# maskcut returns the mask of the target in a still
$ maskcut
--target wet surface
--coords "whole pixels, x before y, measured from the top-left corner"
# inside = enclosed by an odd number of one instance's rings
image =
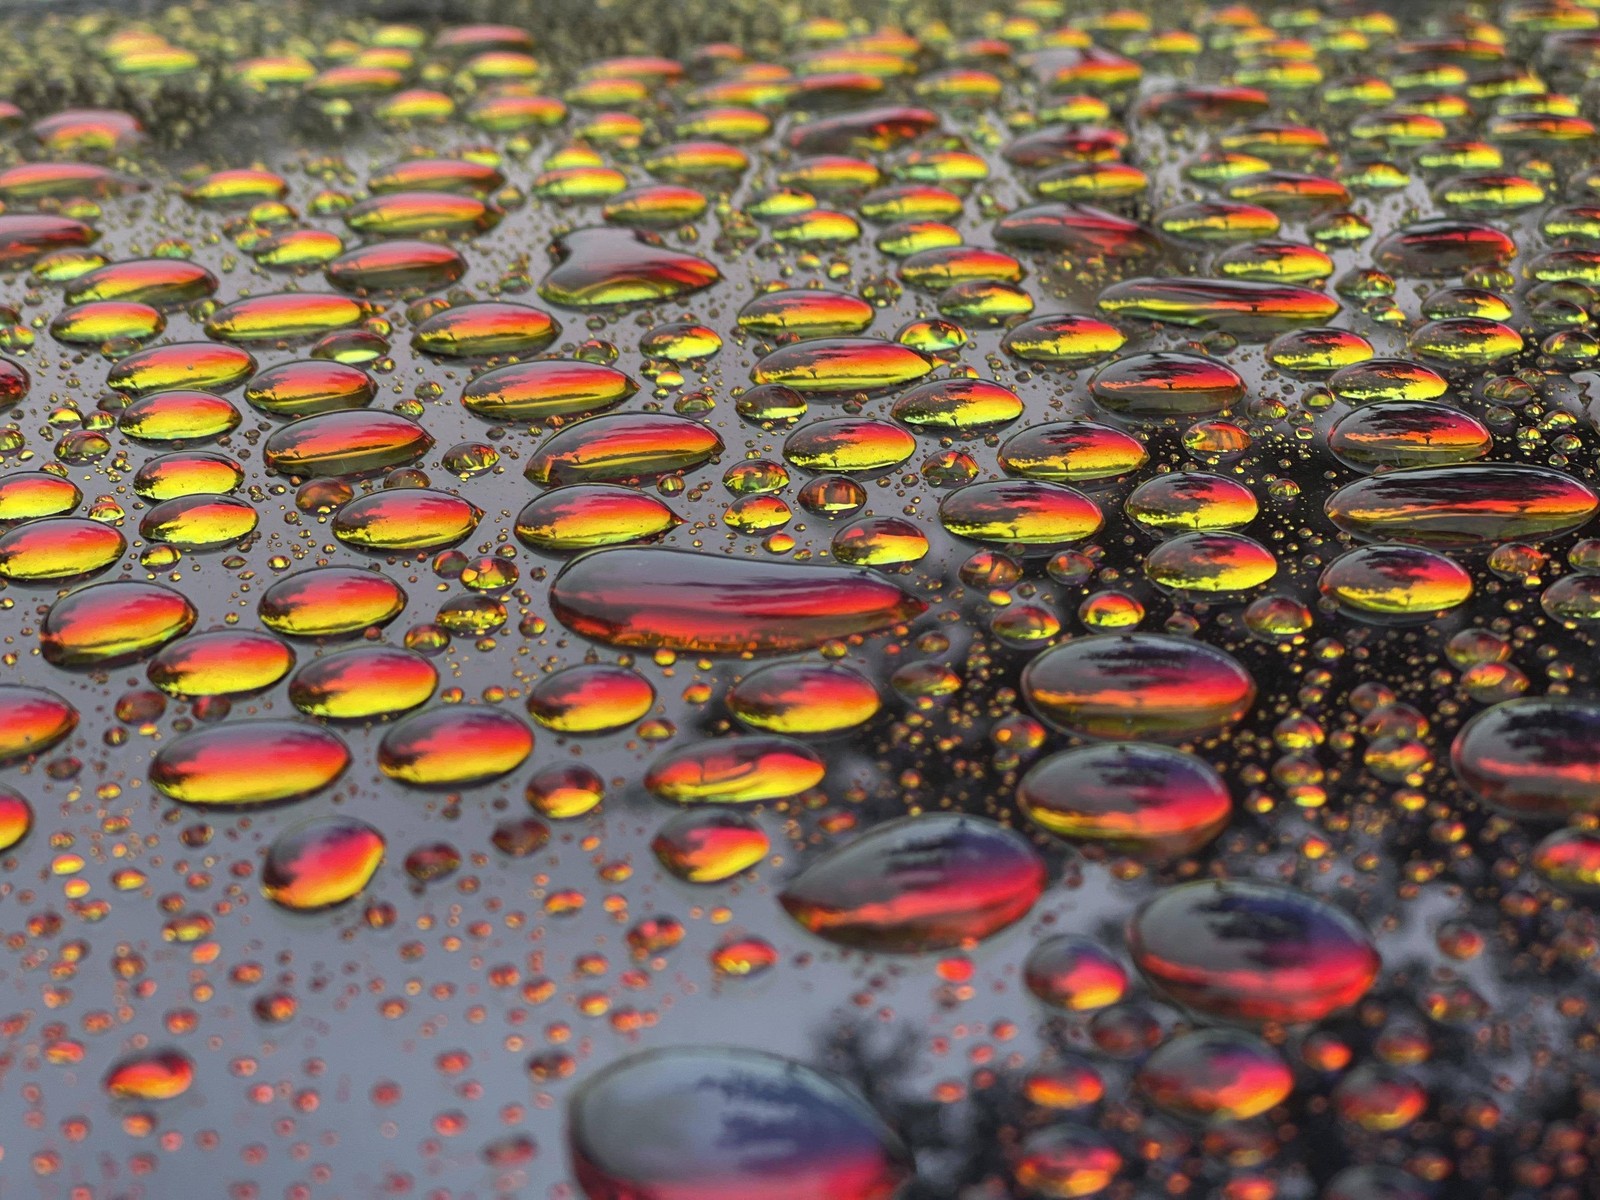
[[[1594,1194],[1600,771],[1594,653],[1600,601],[1592,366],[1600,359],[1600,177],[1592,168],[1600,9],[1563,0],[1461,13],[1279,5],[1083,10],[1052,1],[781,16],[743,1],[557,18],[508,3],[453,15],[248,5],[123,16],[89,6],[0,17],[0,639],[0,1193],[56,1198],[421,1196],[633,1200],[1106,1197],[1579,1199]]]

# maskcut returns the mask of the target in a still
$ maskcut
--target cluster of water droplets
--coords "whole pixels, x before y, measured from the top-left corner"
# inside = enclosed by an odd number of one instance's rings
[[[1229,1200],[1583,1196],[1600,1130],[1593,965],[1600,950],[1600,715],[1592,663],[1600,605],[1591,370],[1600,359],[1600,176],[1592,167],[1600,7],[1517,0],[1486,16],[1272,5],[1081,12],[1056,0],[1022,0],[951,19],[796,19],[779,38],[582,53],[569,29],[348,21],[321,39],[278,27],[265,9],[11,19],[49,77],[82,50],[82,104],[44,107],[39,86],[0,107],[0,637],[0,1077],[27,1113],[0,1136],[0,1171],[47,1195],[122,1196],[122,1177],[221,1178],[227,1196],[398,1194],[660,1200],[1217,1196]]]

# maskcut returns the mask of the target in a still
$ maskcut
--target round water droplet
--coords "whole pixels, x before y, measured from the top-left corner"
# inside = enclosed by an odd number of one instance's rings
[[[1293,1089],[1293,1076],[1286,1062],[1272,1047],[1248,1033],[1226,1030],[1201,1030],[1178,1036],[1157,1049],[1140,1068],[1135,1084],[1158,1107],[1176,1116],[1209,1121],[1243,1121],[1266,1112],[1284,1101]]]
[[[385,842],[380,833],[365,822],[344,815],[317,818],[289,828],[275,838],[264,857],[261,880],[263,893],[278,906],[301,911],[316,911],[343,904],[358,895],[369,882],[384,858]]]
[[[1030,951],[1023,965],[1024,980],[1029,991],[1040,1000],[1053,1007],[1069,1011],[1091,1011],[1119,1003],[1126,991],[1129,977],[1121,964],[1099,943],[1080,937],[1062,934],[1044,938]]]

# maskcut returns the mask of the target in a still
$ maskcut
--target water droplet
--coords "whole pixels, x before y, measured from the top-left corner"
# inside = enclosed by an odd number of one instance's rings
[[[1133,960],[1151,984],[1176,1002],[1212,1017],[1254,1023],[1295,1023],[1317,1021],[1356,1002],[1370,989],[1380,970],[1380,959],[1366,931],[1342,910],[1312,896],[1281,885],[1238,881],[1203,881],[1166,888],[1140,906],[1129,924],[1128,941]]]
[[[880,824],[849,845],[824,854],[788,883],[779,898],[788,913],[813,933],[841,945],[874,952],[915,953],[967,945],[985,939],[1024,917],[1042,892],[1047,878],[1044,863],[1020,835],[976,817],[936,813]]]

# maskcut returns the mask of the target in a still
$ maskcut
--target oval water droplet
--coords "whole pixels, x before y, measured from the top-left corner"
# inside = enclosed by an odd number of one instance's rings
[[[532,455],[525,473],[530,480],[544,485],[601,482],[634,483],[683,472],[709,461],[724,450],[722,441],[714,431],[694,420],[665,414],[627,413],[581,421],[550,436]]]
[[[1018,784],[1017,799],[1024,814],[1041,827],[1061,837],[1105,846],[1120,852],[1162,857],[1191,854],[1220,834],[1232,813],[1232,801],[1225,782],[1205,760],[1161,745],[1133,743],[1081,747],[1053,755],[1035,764]]]
[[[1317,1021],[1356,1002],[1369,991],[1380,970],[1381,960],[1366,930],[1338,907],[1283,885],[1240,881],[1202,881],[1165,888],[1139,907],[1128,926],[1129,952],[1150,984],[1179,1004],[1215,1018],[1252,1023],[1296,1023]]]
[[[351,816],[326,816],[296,825],[279,834],[268,848],[262,862],[262,892],[277,905],[297,911],[317,911],[341,905],[358,895],[366,886],[383,860],[386,842],[374,827]]]
[[[355,409],[304,417],[278,429],[265,441],[264,456],[268,468],[280,474],[307,478],[356,475],[389,469],[416,461],[433,446],[433,439],[422,426],[398,414],[377,410]]]
[[[778,898],[789,915],[816,935],[842,946],[880,953],[916,953],[974,944],[1023,918],[1043,891],[1047,873],[1042,859],[1020,835],[982,818],[943,813],[931,813],[881,824],[848,845],[825,853],[788,882]]]
[[[191,732],[160,747],[151,763],[150,781],[165,797],[179,802],[204,807],[262,806],[300,801],[334,784],[350,763],[350,751],[335,734],[311,723],[280,719],[260,719],[232,722]]]
[[[407,602],[406,592],[386,576],[374,571],[345,567],[319,567],[297,573],[275,582],[263,594],[257,610],[263,625],[285,635],[308,638],[346,635],[387,624],[400,614]]]
[[[533,734],[523,722],[511,714],[488,707],[447,706],[419,712],[392,726],[380,741],[377,764],[386,776],[416,788],[453,790],[477,786],[500,778],[522,765],[534,748]]]
[[[1457,777],[1480,799],[1509,816],[1538,820],[1555,820],[1600,811],[1600,705],[1584,699],[1553,697],[1526,697],[1505,701],[1477,714],[1462,727],[1451,746],[1451,766]]]
[[[417,707],[432,697],[439,680],[438,670],[420,654],[398,647],[375,645],[356,647],[311,660],[297,670],[289,683],[288,696],[296,708],[308,715],[328,720],[359,720],[397,715]]]
[[[26,685],[0,684],[0,765],[7,765],[48,750],[63,740],[76,728],[79,718],[77,710],[62,697],[43,688]]]
[[[109,667],[143,659],[189,630],[197,618],[197,611],[183,595],[165,586],[145,582],[119,581],[91,585],[70,593],[53,604],[40,626],[40,643],[45,660],[53,665],[68,668]]]
[[[1338,489],[1326,502],[1327,515],[1341,529],[1362,538],[1400,541],[1424,546],[1471,548],[1499,542],[1534,541],[1571,532],[1588,522],[1600,504],[1595,492],[1577,479],[1550,469],[1530,465],[1469,463],[1444,467],[1411,469],[1367,477]]]
[[[568,1108],[568,1140],[578,1185],[591,1200],[630,1196],[672,1200],[676,1198],[762,1195],[781,1200],[828,1196],[829,1200],[889,1200],[912,1175],[911,1157],[888,1126],[862,1101],[831,1080],[798,1063],[758,1051],[730,1048],[677,1047],[628,1056],[593,1074],[573,1093]]]
[[[85,578],[106,570],[118,561],[126,547],[126,540],[118,530],[99,521],[74,516],[30,520],[0,536],[0,577],[15,583],[51,582]]]
[[[1206,644],[1161,634],[1100,635],[1071,641],[1046,650],[1026,665],[1021,682],[1025,695],[1044,719],[1069,733],[1112,740],[1158,739],[1165,741],[1184,741],[1210,736],[1243,717],[1253,705],[1257,689],[1251,676],[1230,654]]]
[[[516,538],[532,548],[554,553],[568,553],[650,539],[662,535],[681,523],[681,519],[660,499],[632,488],[614,484],[576,484],[554,489],[534,499],[518,513],[515,524]]]
[[[471,535],[482,513],[467,501],[445,492],[422,488],[406,488],[378,492],[358,498],[340,508],[332,522],[333,533],[345,544],[374,553],[435,549],[456,544]]]
[[[642,675],[628,667],[598,663],[571,666],[540,679],[529,688],[526,704],[528,712],[540,725],[564,734],[601,734],[628,727],[647,715],[655,701],[655,689]]]
[[[492,421],[542,421],[549,417],[566,417],[601,412],[622,403],[638,390],[638,384],[625,373],[601,364],[563,360],[540,360],[497,368],[475,378],[462,392],[462,402],[472,413]]]

